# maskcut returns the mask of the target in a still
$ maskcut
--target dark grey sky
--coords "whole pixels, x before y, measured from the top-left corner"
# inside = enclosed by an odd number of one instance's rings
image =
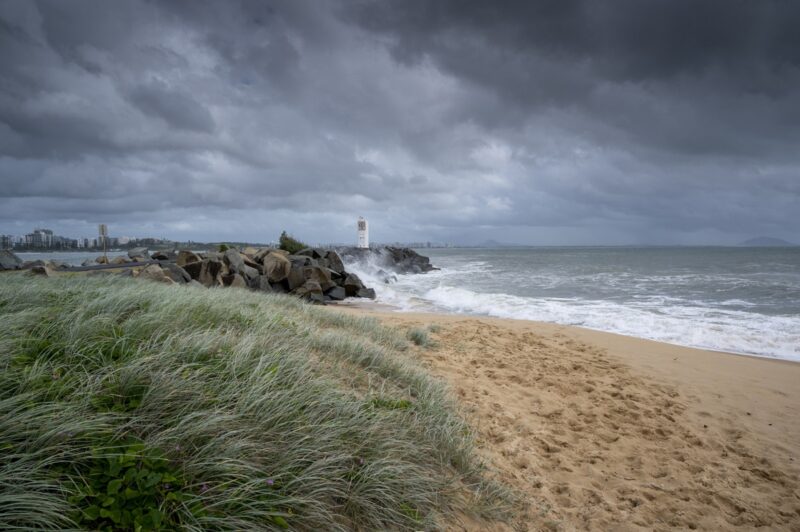
[[[93,235],[98,222],[107,222],[113,234],[203,240],[271,240],[284,228],[309,242],[352,241],[357,215],[369,218],[373,240],[501,241],[537,244],[730,243],[761,234],[800,241],[800,1],[527,1],[516,2],[399,0],[391,1],[50,1],[0,1],[0,233],[22,234],[41,224],[70,236]]]

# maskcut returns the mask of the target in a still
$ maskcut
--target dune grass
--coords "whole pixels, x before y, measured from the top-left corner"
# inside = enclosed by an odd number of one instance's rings
[[[368,318],[358,318],[313,307],[289,297],[228,289],[208,289],[163,285],[113,277],[63,276],[46,280],[16,273],[0,275],[0,529],[33,528],[235,530],[284,529],[302,530],[435,529],[460,515],[500,518],[509,506],[502,489],[484,479],[482,467],[473,453],[473,436],[443,386],[418,368],[404,351],[408,341]]]
[[[413,328],[408,331],[407,336],[413,343],[419,346],[424,347],[428,347],[431,341],[427,330],[418,326],[417,328]]]

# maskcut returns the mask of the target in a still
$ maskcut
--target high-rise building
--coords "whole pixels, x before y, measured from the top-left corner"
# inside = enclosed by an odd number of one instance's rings
[[[108,246],[108,232],[106,224],[98,224],[98,239],[97,241],[98,247],[105,248]]]
[[[366,219],[359,217],[357,224],[357,247],[364,249],[369,248],[368,224]]]
[[[33,232],[25,235],[25,245],[35,248],[51,248],[54,244],[54,235],[52,230],[39,228],[35,228]]]
[[[0,249],[11,249],[13,246],[13,236],[11,235],[0,235]]]

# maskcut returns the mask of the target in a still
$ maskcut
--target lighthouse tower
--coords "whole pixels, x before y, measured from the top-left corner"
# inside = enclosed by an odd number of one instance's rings
[[[357,224],[357,247],[363,249],[369,248],[368,225],[367,221],[363,217],[359,217]]]

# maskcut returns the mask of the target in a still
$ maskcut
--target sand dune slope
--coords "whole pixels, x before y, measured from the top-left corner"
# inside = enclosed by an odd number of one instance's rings
[[[419,355],[434,373],[447,379],[461,400],[478,433],[481,451],[504,481],[523,493],[527,507],[522,509],[514,528],[569,530],[687,529],[718,530],[739,529],[800,530],[800,480],[798,428],[800,365],[688,349],[610,335],[610,340],[590,331],[526,322],[444,316],[388,314],[379,316],[384,322],[402,327],[429,326],[433,321],[441,327],[433,336],[437,345],[419,350]],[[746,385],[731,378],[720,384],[702,364],[726,364],[725,360],[743,362],[752,374],[763,373],[770,386]],[[742,405],[733,392],[752,396]],[[665,351],[657,358],[650,343]],[[626,342],[627,351],[613,342]],[[753,375],[740,375],[743,383]]]

